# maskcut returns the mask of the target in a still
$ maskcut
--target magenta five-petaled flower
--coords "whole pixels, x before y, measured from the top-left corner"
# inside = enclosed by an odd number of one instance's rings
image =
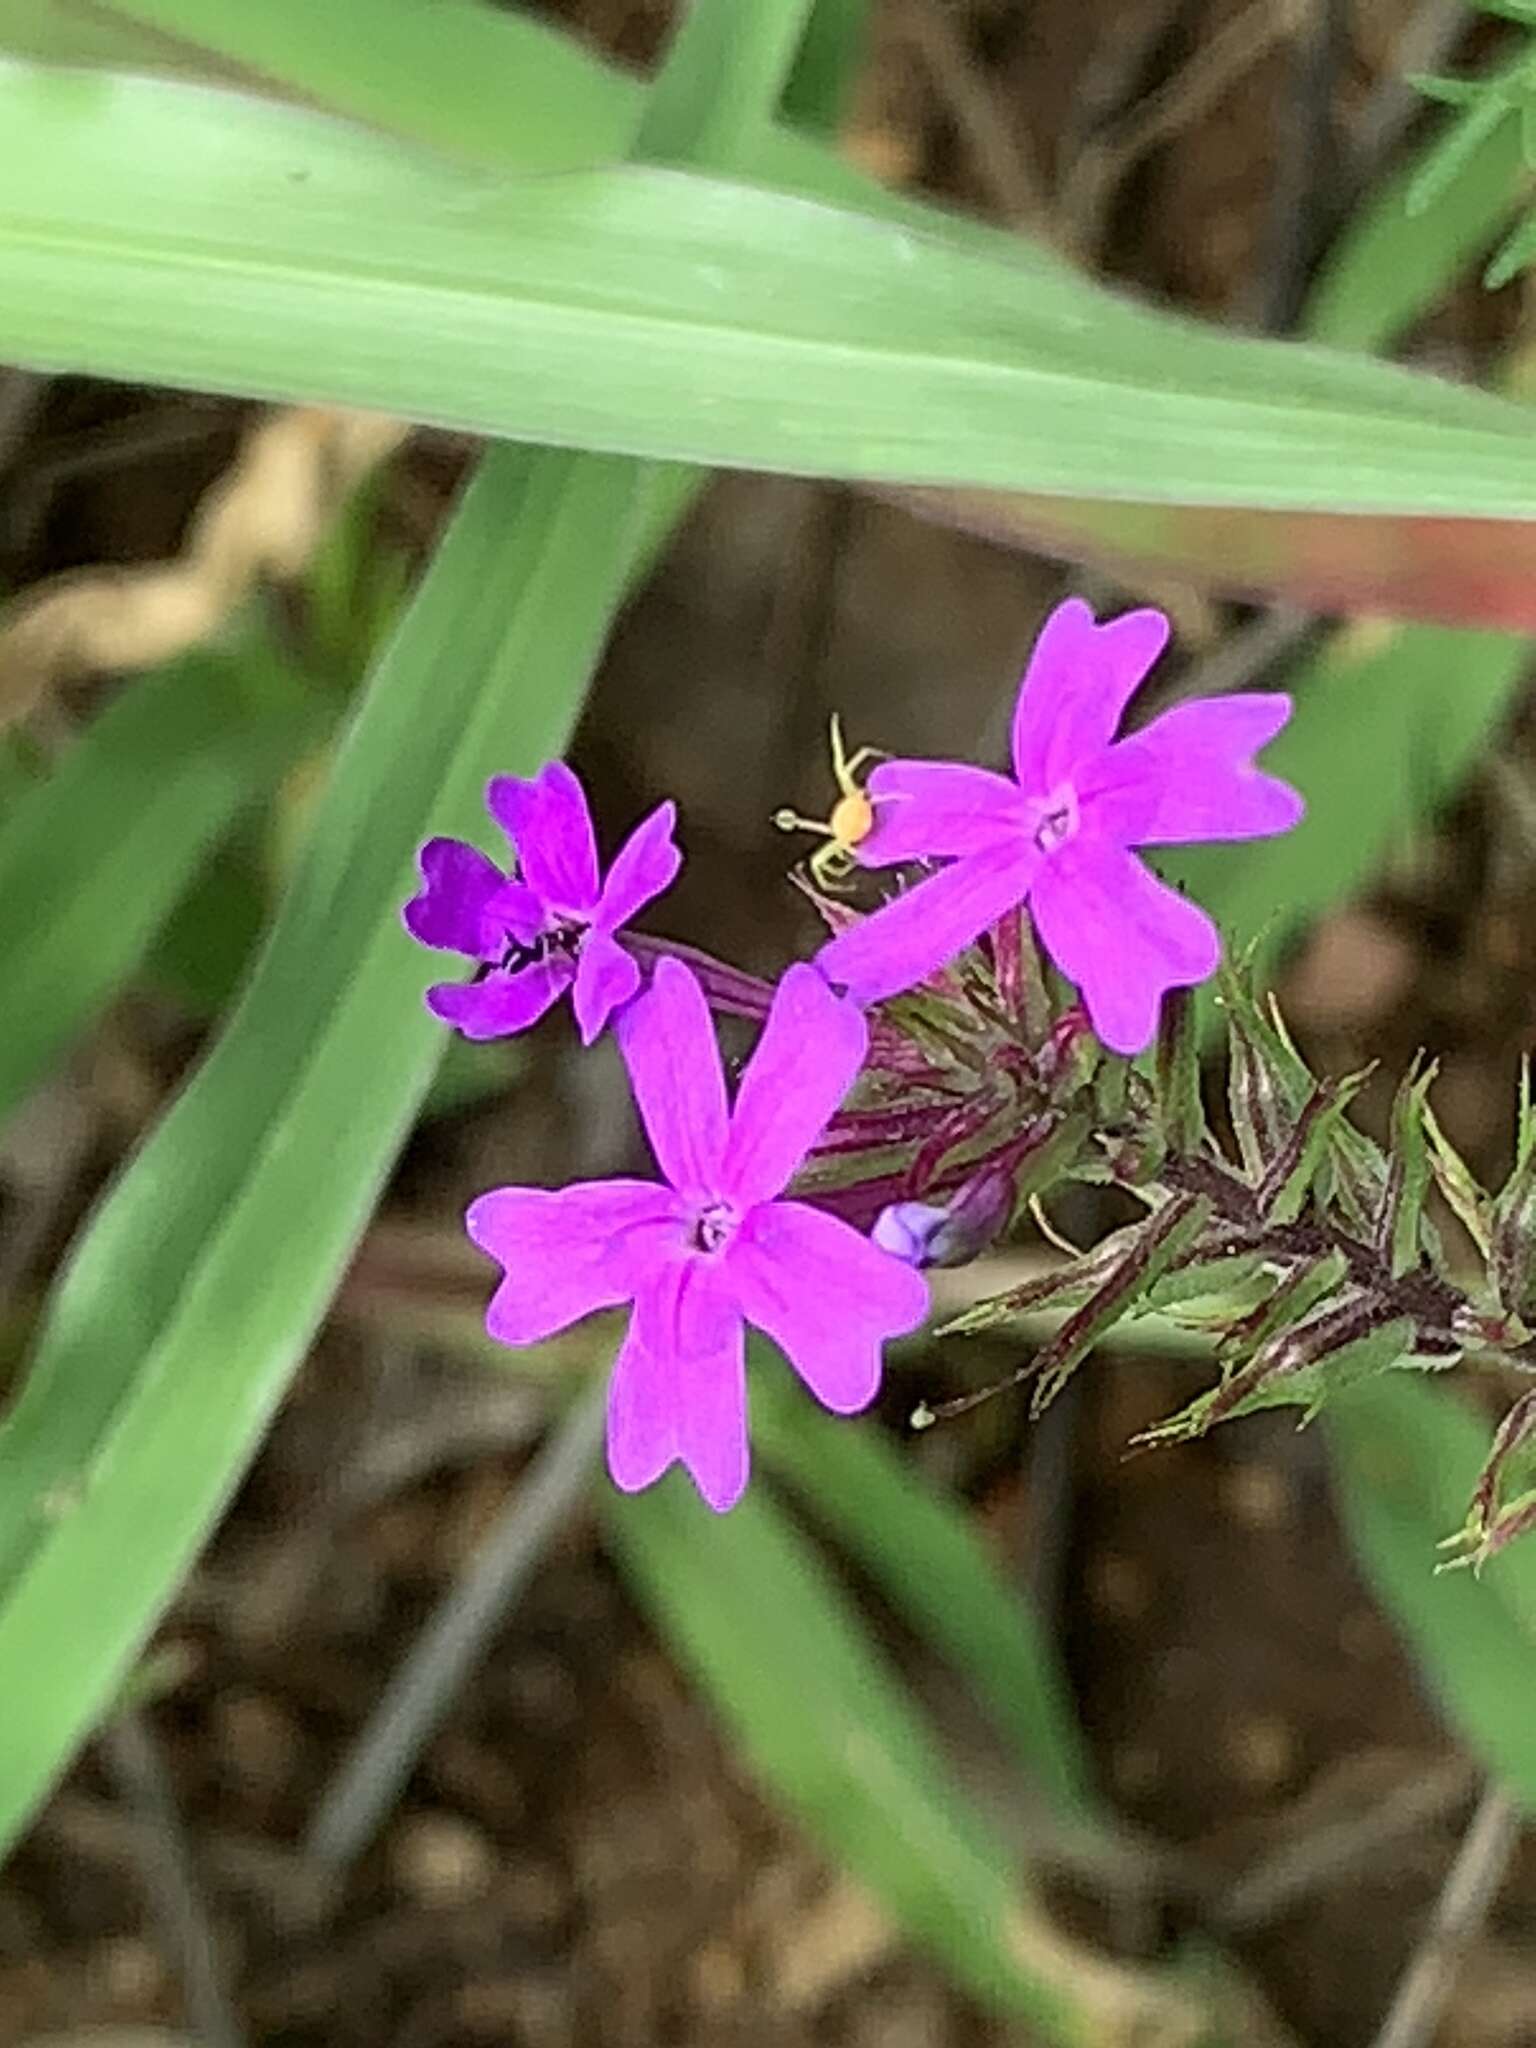
[[[559,1190],[507,1187],[480,1196],[467,1211],[468,1232],[505,1270],[486,1317],[491,1335],[514,1347],[542,1340],[595,1310],[633,1303],[632,1317],[614,1366],[608,1410],[608,1468],[620,1488],[638,1491],[680,1460],[711,1507],[724,1512],[740,1497],[748,1474],[744,1325],[750,1323],[773,1339],[820,1402],[840,1414],[865,1408],[878,1389],[883,1340],[914,1329],[927,1313],[927,1286],[915,1271],[836,1218],[802,1201],[784,1199],[784,1189],[860,1070],[866,1046],[865,1022],[807,965],[790,966],[780,984],[731,1108],[711,1019],[699,982],[681,962],[662,958],[650,986],[620,1016],[617,1037],[663,1183],[628,1178],[576,1184]]]
[[[1160,612],[1142,608],[1099,625],[1085,602],[1071,598],[1048,617],[1023,678],[1012,724],[1013,778],[959,763],[911,760],[884,761],[868,777],[875,824],[855,853],[868,868],[941,857],[951,862],[824,945],[816,962],[830,981],[864,1004],[894,996],[937,971],[1009,911],[1026,902],[1043,946],[1064,975],[1079,988],[1097,1035],[1111,1050],[1132,1055],[1151,1041],[1164,991],[1204,981],[1220,960],[1219,934],[1205,913],[1155,877],[1132,849],[1154,845],[1257,837],[1282,832],[1298,822],[1304,805],[1292,787],[1254,768],[1253,755],[1286,723],[1292,702],[1280,693],[1219,696],[1178,705],[1126,739],[1114,740],[1124,709],[1167,643],[1169,624]]]
[[[525,1030],[569,988],[582,1041],[589,1045],[640,985],[640,968],[615,938],[619,929],[675,879],[682,857],[674,841],[675,805],[665,801],[634,829],[602,880],[588,801],[573,771],[559,761],[548,764],[531,780],[499,775],[487,787],[487,808],[513,845],[517,869],[506,874],[475,846],[449,837],[429,840],[418,856],[424,885],[402,913],[410,935],[429,946],[462,954],[481,964],[482,974],[469,982],[436,984],[426,994],[432,1012],[471,1039],[492,1039]]]

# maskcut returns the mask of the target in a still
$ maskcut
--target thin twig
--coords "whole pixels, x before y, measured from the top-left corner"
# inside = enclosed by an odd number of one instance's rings
[[[1306,15],[1294,38],[1288,79],[1283,93],[1261,261],[1252,287],[1251,310],[1254,322],[1262,332],[1283,333],[1295,325],[1317,257],[1338,216],[1338,191],[1341,155],[1335,117],[1336,90],[1350,59],[1349,21],[1345,0],[1307,0]]]
[[[1491,1907],[1504,1880],[1523,1825],[1523,1817],[1511,1796],[1499,1786],[1490,1785],[1482,1796],[1445,1883],[1424,1936],[1399,1983],[1390,2008],[1371,2048],[1427,2048],[1437,2031],[1466,1951]]]
[[[1414,1775],[1363,1813],[1311,1828],[1301,1839],[1284,1843],[1212,1897],[1206,1910],[1210,1923],[1221,1932],[1243,1932],[1270,1922],[1304,1898],[1355,1875],[1453,1811],[1467,1799],[1471,1785],[1470,1767],[1458,1759],[1422,1775]]]
[[[956,126],[975,169],[997,210],[1010,225],[1030,230],[1043,239],[1054,240],[1053,207],[1030,155],[1004,111],[981,65],[967,46],[951,10],[940,0],[910,0],[898,15],[900,30],[923,61]]]
[[[1111,196],[1141,159],[1208,112],[1278,42],[1296,32],[1302,0],[1252,0],[1250,5],[1198,45],[1193,55],[1162,87],[1147,96],[1104,139],[1086,144],[1060,196],[1061,213],[1083,233],[1105,217]]]
[[[1466,0],[1424,0],[1399,35],[1388,70],[1365,103],[1357,120],[1343,198],[1364,191],[1374,182],[1417,117],[1426,107],[1425,97],[1410,82],[1415,75],[1438,72],[1464,34],[1471,15]]]
[[[225,1988],[214,1935],[161,1752],[142,1713],[129,1711],[110,1725],[102,1742],[122,1800],[135,1812],[143,1827],[139,1840],[142,1880],[183,1983],[188,2020],[201,2048],[241,2048],[245,2038]]]
[[[376,1709],[322,1797],[307,1837],[306,1853],[320,1869],[335,1873],[347,1867],[371,1840],[430,1737],[453,1704],[460,1687],[585,1488],[602,1435],[605,1395],[599,1378],[569,1410],[456,1583],[445,1596],[394,1675]]]

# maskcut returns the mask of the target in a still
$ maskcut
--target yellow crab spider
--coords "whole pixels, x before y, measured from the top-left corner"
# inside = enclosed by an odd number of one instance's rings
[[[869,761],[884,757],[880,748],[863,746],[850,756],[846,753],[838,715],[833,714],[830,727],[833,775],[839,794],[827,821],[810,820],[784,807],[774,813],[773,824],[782,831],[807,831],[821,836],[826,842],[812,853],[807,864],[812,881],[820,888],[830,891],[839,889],[857,866],[854,849],[869,835],[874,825],[874,810],[870,798],[857,780],[860,769]]]

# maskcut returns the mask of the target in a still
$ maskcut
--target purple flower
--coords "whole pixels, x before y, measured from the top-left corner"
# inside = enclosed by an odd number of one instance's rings
[[[601,881],[591,815],[581,784],[567,765],[558,761],[547,764],[532,781],[501,775],[487,785],[487,807],[512,844],[517,866],[506,874],[474,846],[452,838],[436,838],[423,845],[419,858],[424,887],[402,912],[406,929],[424,945],[464,954],[487,970],[468,983],[440,983],[427,990],[427,1007],[470,1039],[492,1039],[522,1031],[538,1020],[569,987],[583,1045],[590,1045],[640,984],[640,970],[615,934],[647,903],[671,885],[682,862],[674,841],[675,805],[665,801],[635,828]]]
[[[1117,1053],[1134,1054],[1152,1041],[1163,992],[1207,979],[1219,961],[1220,939],[1206,914],[1156,878],[1131,849],[1150,845],[1257,837],[1285,831],[1302,816],[1302,798],[1286,784],[1254,768],[1252,756],[1284,725],[1292,706],[1287,695],[1232,694],[1179,704],[1127,739],[1114,741],[1123,711],[1167,643],[1169,622],[1155,609],[1136,610],[1100,625],[1085,602],[1071,598],[1046,620],[1021,685],[1012,732],[1013,778],[954,762],[905,760],[882,762],[868,778],[875,826],[855,851],[865,867],[945,856],[952,863],[832,939],[816,957],[823,974],[863,1004],[912,988],[955,956],[1006,913],[1026,900],[1042,944],[1061,972],[1080,989],[1098,1038]]]
[[[740,1498],[748,1470],[743,1324],[751,1323],[774,1340],[822,1404],[841,1414],[865,1408],[878,1389],[883,1339],[915,1328],[927,1313],[927,1287],[918,1274],[833,1216],[803,1202],[781,1199],[784,1188],[857,1075],[867,1042],[864,1021],[807,965],[792,966],[782,978],[731,1109],[708,1008],[697,980],[680,962],[663,958],[648,989],[623,1013],[617,1032],[642,1118],[665,1183],[621,1178],[558,1189],[504,1188],[482,1195],[467,1211],[468,1234],[506,1270],[486,1315],[490,1335],[514,1347],[540,1341],[595,1310],[633,1302],[633,1314],[614,1366],[608,1413],[608,1464],[617,1486],[638,1491],[680,1460],[710,1507],[723,1512]]]

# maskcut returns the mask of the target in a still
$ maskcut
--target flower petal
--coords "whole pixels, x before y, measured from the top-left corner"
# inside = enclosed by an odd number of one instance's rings
[[[582,942],[578,956],[573,995],[573,1005],[582,1044],[589,1047],[601,1033],[612,1014],[633,996],[641,981],[639,966],[622,947],[603,932],[594,928]]]
[[[511,972],[494,972],[478,982],[438,984],[428,990],[426,1000],[431,1012],[472,1040],[483,1041],[516,1034],[538,1021],[571,983],[575,969],[566,956],[555,955]]]
[[[769,1199],[782,1191],[855,1081],[867,1047],[868,1029],[855,1005],[834,995],[815,967],[797,962],[785,971],[774,994],[766,1022],[744,1070],[731,1120],[720,1193],[745,1206]]]
[[[513,1187],[492,1190],[471,1203],[465,1218],[469,1237],[503,1267],[505,1275],[487,1310],[486,1329],[499,1341],[514,1347],[540,1341],[592,1312],[632,1299],[651,1273],[668,1260],[683,1241],[686,1220],[672,1191],[652,1181],[618,1179],[574,1184],[561,1190]]]
[[[895,760],[880,764],[870,775],[866,789],[874,804],[875,826],[854,851],[861,866],[878,868],[913,859],[967,855],[984,850],[1002,838],[1029,831],[1029,812],[1017,786],[1007,778],[973,766],[940,761]]]
[[[511,880],[504,883],[487,906],[486,916],[495,923],[499,932],[519,946],[530,947],[546,929],[546,918],[542,899],[522,881]]]
[[[415,940],[430,947],[463,953],[474,959],[494,960],[501,951],[499,928],[485,914],[505,885],[505,876],[480,850],[463,841],[442,837],[429,840],[419,850],[418,861],[424,887],[405,905],[402,914],[406,929]]]
[[[617,1483],[629,1491],[648,1483],[675,1458],[685,1464],[707,1505],[723,1513],[739,1500],[749,1473],[743,1327],[718,1258],[694,1257],[669,1262],[650,1273],[639,1291],[630,1334],[616,1364],[609,1409],[609,1467]]]
[[[1292,712],[1291,698],[1283,694],[1244,694],[1191,701],[1169,710],[1142,730],[1107,749],[1094,766],[1078,778],[1077,789],[1084,820],[1095,834],[1129,845],[1244,839],[1282,832],[1297,824],[1305,809],[1300,795],[1286,783],[1255,768],[1251,757],[1283,727]]]
[[[853,1413],[869,1404],[879,1387],[884,1339],[916,1329],[929,1312],[928,1288],[920,1274],[837,1218],[799,1201],[765,1203],[750,1213],[723,1256],[741,1314],[775,1341],[817,1399],[834,1412]]]
[[[670,1361],[657,1360],[639,1341],[634,1317],[615,1359],[608,1391],[607,1414],[607,1465],[614,1483],[624,1492],[637,1492],[655,1482],[680,1455],[675,1377]]]
[[[1057,606],[1044,623],[1022,680],[1013,720],[1013,760],[1018,781],[1027,795],[1044,798],[1073,776],[1073,771],[1110,743],[1129,700],[1167,643],[1170,628],[1164,615],[1150,608],[1135,610],[1099,625],[1087,603],[1074,597]]]
[[[1096,1034],[1113,1051],[1130,1055],[1147,1047],[1155,1033],[1162,994],[1170,987],[1198,984],[1213,972],[1220,958],[1220,940],[1207,914],[1155,877],[1132,852],[1082,834],[1060,847],[1042,867],[1030,895],[1030,906],[1042,943],[1061,972],[1080,989]]]
[[[658,962],[649,988],[625,1008],[618,1022],[618,1039],[642,1121],[661,1171],[678,1191],[696,1198],[717,1195],[728,1130],[725,1087],[719,1051],[710,1014],[698,981],[679,961],[665,957]]]
[[[598,929],[610,933],[628,922],[645,905],[672,885],[682,865],[682,855],[673,838],[676,822],[676,805],[669,800],[660,805],[636,826],[617,853],[601,890],[593,921]]]
[[[532,781],[507,775],[493,778],[487,789],[487,807],[515,847],[524,878],[549,907],[586,920],[597,901],[599,886],[597,851],[589,805],[579,780],[562,760],[546,764]]]
[[[868,1004],[904,992],[947,964],[1008,910],[1023,901],[1042,856],[1028,839],[969,856],[914,885],[836,936],[816,955],[815,966],[834,987],[843,986],[855,1003]]]

